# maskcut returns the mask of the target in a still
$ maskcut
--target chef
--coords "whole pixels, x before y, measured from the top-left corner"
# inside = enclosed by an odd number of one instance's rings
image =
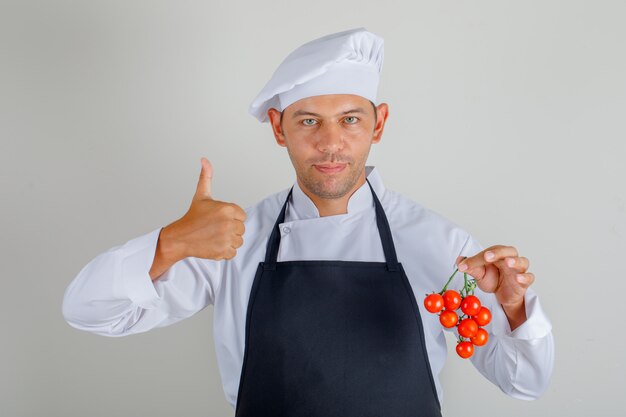
[[[439,378],[446,356],[446,342],[438,317],[423,310],[423,295],[439,289],[455,266],[477,279],[476,293],[493,314],[488,345],[478,348],[471,359],[477,370],[511,397],[534,400],[545,391],[552,372],[554,353],[551,325],[530,285],[535,281],[527,260],[512,246],[496,245],[485,249],[459,226],[385,186],[378,168],[365,165],[371,145],[380,142],[388,115],[388,105],[376,99],[383,58],[383,39],[361,28],[322,37],[301,46],[288,55],[250,106],[249,112],[261,122],[269,122],[278,145],[286,148],[297,175],[293,186],[270,196],[248,209],[214,198],[211,187],[213,169],[207,158],[201,158],[201,173],[190,208],[180,219],[104,252],[87,264],[65,290],[63,316],[72,327],[107,336],[124,336],[166,326],[190,316],[210,305],[214,306],[214,341],[225,395],[239,416],[439,416],[443,394]]]

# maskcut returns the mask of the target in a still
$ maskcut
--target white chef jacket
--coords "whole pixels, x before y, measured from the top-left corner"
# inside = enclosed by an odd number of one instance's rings
[[[194,314],[209,305],[214,305],[214,340],[218,364],[225,394],[230,404],[235,408],[244,354],[246,314],[250,292],[258,264],[264,260],[267,242],[281,208],[288,194],[288,189],[268,197],[246,211],[244,242],[233,259],[218,261],[190,257],[177,262],[154,282],[149,275],[158,239],[160,228],[100,254],[84,267],[65,291],[62,314],[72,327],[106,336],[125,336],[172,324]],[[423,324],[429,360],[440,402],[443,396],[439,376],[447,355],[446,341],[437,315],[426,312],[422,301],[426,293],[440,290],[454,268],[457,256],[471,256],[484,250],[467,232],[440,215],[385,187],[377,170],[368,166],[365,172],[384,209],[389,222],[399,262],[403,265],[417,300]],[[284,223],[280,224],[281,240],[277,261],[310,260],[385,261],[376,221],[373,198],[366,182],[350,198],[346,214],[320,217],[317,208],[295,182]],[[531,288],[526,294],[527,321],[513,331],[493,294],[486,294],[477,289],[476,294],[492,312],[493,320],[486,328],[491,336],[486,346],[476,348],[471,361],[480,372],[507,394],[520,399],[535,399],[545,391],[553,369],[554,349],[550,323]],[[451,288],[462,288],[462,274],[458,274]]]

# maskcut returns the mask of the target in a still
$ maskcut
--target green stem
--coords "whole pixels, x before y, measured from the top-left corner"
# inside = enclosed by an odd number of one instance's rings
[[[463,298],[467,296],[467,287],[468,289],[467,282],[467,275],[465,272],[463,275],[464,279],[464,283],[463,288],[461,291],[462,296]]]
[[[439,293],[441,296],[446,291],[448,286],[455,275],[458,271],[458,268],[455,269],[455,270],[449,278],[448,280],[442,289]],[[467,258],[467,257],[463,257],[462,260],[468,259]]]
[[[463,288],[461,288],[461,297],[463,298],[467,297],[467,275],[464,271],[463,276]]]
[[[464,287],[466,296],[475,294],[474,293],[474,291],[476,287],[476,283],[475,279],[472,279],[468,280],[467,278],[467,274],[465,274],[464,277],[465,281],[465,285]]]
[[[441,296],[446,291],[448,286],[450,283],[452,279],[458,271],[458,267],[452,274],[449,278],[448,280],[442,289],[439,293]]]

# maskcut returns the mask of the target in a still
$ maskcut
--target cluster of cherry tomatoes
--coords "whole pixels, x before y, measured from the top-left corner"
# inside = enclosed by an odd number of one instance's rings
[[[481,305],[480,299],[473,294],[476,284],[473,279],[468,279],[464,273],[464,286],[460,292],[455,290],[448,290],[447,287],[458,270],[457,268],[440,292],[427,295],[424,301],[424,306],[429,313],[439,314],[439,321],[444,328],[452,328],[456,326],[459,337],[456,349],[457,354],[464,359],[472,356],[474,352],[474,346],[484,346],[488,340],[488,332],[481,326],[486,326],[491,320],[492,316],[489,309]],[[460,307],[461,313],[457,311]]]

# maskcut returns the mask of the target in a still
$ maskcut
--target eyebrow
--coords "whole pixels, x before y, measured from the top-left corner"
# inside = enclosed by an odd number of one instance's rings
[[[296,110],[292,116],[292,118],[295,118],[301,116],[309,116],[322,117],[322,115],[312,112],[304,110]],[[344,115],[352,113],[360,113],[364,114],[366,113],[364,109],[360,107],[359,107],[352,109],[342,112],[336,115],[339,116]]]

